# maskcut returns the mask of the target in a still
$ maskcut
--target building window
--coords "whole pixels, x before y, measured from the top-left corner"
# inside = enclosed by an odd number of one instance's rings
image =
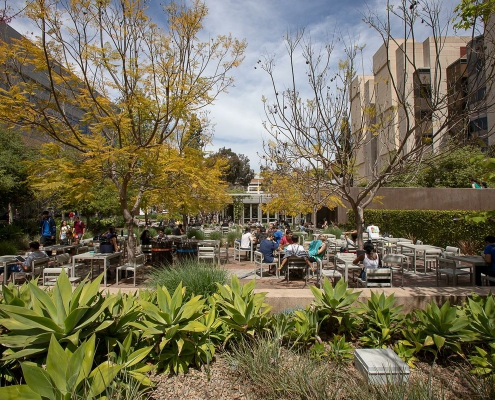
[[[472,133],[476,133],[488,129],[488,126],[487,117],[482,117],[484,118],[479,118],[470,122],[469,128],[469,132]]]

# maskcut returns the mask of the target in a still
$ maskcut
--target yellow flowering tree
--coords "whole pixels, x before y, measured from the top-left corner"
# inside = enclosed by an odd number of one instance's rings
[[[89,196],[96,181],[111,181],[123,216],[129,229],[133,227],[133,218],[145,193],[167,182],[167,170],[162,167],[176,143],[174,139],[178,128],[192,121],[192,116],[211,103],[234,82],[230,74],[242,61],[246,44],[226,34],[203,42],[198,38],[208,11],[203,3],[195,0],[189,8],[172,3],[163,8],[168,24],[165,31],[159,28],[146,13],[145,0],[108,1],[104,0],[53,2],[36,0],[29,3],[22,13],[38,26],[40,35],[35,42],[25,38],[0,41],[0,62],[3,66],[0,76],[0,122],[35,132],[59,144],[62,149],[71,149],[78,153],[77,162],[70,187],[79,186],[79,196]],[[189,187],[180,196],[189,197]],[[38,170],[39,177],[48,171]],[[62,166],[53,159],[53,166]],[[135,247],[131,239],[130,250]]]

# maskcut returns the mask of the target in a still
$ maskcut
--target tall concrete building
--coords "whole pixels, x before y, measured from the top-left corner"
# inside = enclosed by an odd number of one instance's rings
[[[426,144],[422,150],[434,151],[445,143],[444,137],[448,129],[448,119],[449,96],[447,80],[447,67],[463,56],[470,38],[464,37],[444,37],[440,39],[431,37],[421,42],[411,40],[395,40],[381,46],[373,56],[373,76],[357,76],[352,83],[351,91],[351,124],[356,146],[356,173],[361,180],[366,180],[382,167],[385,159],[395,152],[406,154],[417,149],[419,144]]]

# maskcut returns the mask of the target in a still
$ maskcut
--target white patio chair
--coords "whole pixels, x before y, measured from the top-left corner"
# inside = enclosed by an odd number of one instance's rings
[[[361,285],[365,287],[392,287],[392,276],[393,270],[390,268],[380,268],[374,269],[366,268],[366,279],[357,278],[356,282]]]
[[[247,259],[254,260],[252,259],[253,255],[253,244],[251,241],[251,247],[249,248],[241,248],[240,246],[240,242],[236,240],[234,243],[234,261],[238,259],[239,263],[241,260],[241,255],[245,255]]]
[[[408,264],[408,257],[402,254],[386,254],[382,259],[382,266],[401,271],[401,287],[403,286],[404,276],[404,266]],[[391,288],[393,285],[391,281]]]
[[[279,264],[275,261],[269,263],[265,263],[263,262],[264,258],[264,254],[259,251],[255,251],[254,254],[254,260],[255,268],[254,273],[256,278],[257,273],[258,269],[260,272],[260,276],[262,279],[263,275],[263,267],[267,267],[269,271],[270,267],[274,267],[276,271],[277,277],[279,276],[279,272],[277,268]]]
[[[217,255],[214,246],[198,246],[198,261],[212,261],[214,265],[217,257]]]
[[[146,263],[146,255],[141,253],[135,256],[135,259],[133,263],[127,263],[123,265],[117,267],[116,272],[116,284],[118,287],[119,281],[119,277],[120,273],[124,271],[129,272],[133,272],[133,286],[136,287],[136,280],[137,272],[141,269],[145,267]],[[123,278],[120,280],[127,279],[129,278]]]
[[[459,267],[458,263],[453,260],[446,258],[438,258],[438,266],[436,272],[436,282],[438,287],[442,274],[447,275],[447,285],[449,285],[450,276],[451,278],[452,276],[453,286],[457,286],[458,276],[463,275],[470,275],[470,282],[472,285],[473,279],[473,273],[470,268],[464,267]]]

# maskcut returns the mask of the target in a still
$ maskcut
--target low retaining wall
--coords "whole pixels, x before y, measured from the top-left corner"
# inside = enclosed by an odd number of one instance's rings
[[[359,288],[354,290],[362,292],[356,302],[364,302],[370,298],[371,291],[376,291],[384,292],[386,296],[394,294],[396,301],[396,305],[403,305],[403,312],[408,313],[416,309],[425,309],[428,302],[435,301],[439,306],[449,300],[451,304],[456,304],[460,305],[466,298],[474,293],[485,296],[493,289],[489,287],[444,287],[438,288],[420,287],[416,288],[410,287],[406,288],[389,288],[377,289]],[[255,292],[266,292],[266,302],[273,307],[271,312],[276,313],[289,309],[305,307],[313,302],[314,297],[310,289],[287,289],[265,290],[260,289]]]

